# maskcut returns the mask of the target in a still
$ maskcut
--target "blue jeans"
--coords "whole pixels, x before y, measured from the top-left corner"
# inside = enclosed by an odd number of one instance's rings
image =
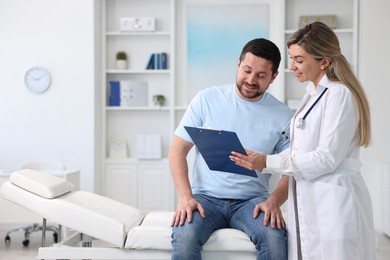
[[[255,246],[256,250],[257,260],[283,260],[287,259],[287,233],[285,229],[274,229],[269,225],[264,227],[263,220],[263,211],[255,220],[253,217],[253,211],[256,205],[266,199],[266,197],[259,197],[248,200],[220,199],[210,197],[203,195],[194,195],[195,199],[202,205],[205,211],[206,217],[202,218],[197,210],[193,212],[193,218],[191,224],[186,221],[184,225],[172,228],[172,260],[201,259],[201,253],[202,247],[207,241],[214,231],[223,228],[234,228],[245,232],[249,237]]]

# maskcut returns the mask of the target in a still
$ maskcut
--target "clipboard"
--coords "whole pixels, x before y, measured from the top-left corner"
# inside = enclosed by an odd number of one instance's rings
[[[245,150],[240,142],[236,133],[231,131],[210,129],[196,127],[184,126],[185,129],[192,139],[204,159],[210,170],[220,171],[248,176],[257,178],[258,176],[254,170],[249,170],[237,165],[229,158],[232,150],[244,154],[246,154]]]

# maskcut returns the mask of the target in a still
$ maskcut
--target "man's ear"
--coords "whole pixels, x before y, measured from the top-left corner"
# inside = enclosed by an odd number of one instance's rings
[[[279,71],[276,71],[276,72],[272,74],[270,84],[274,81],[279,73]]]

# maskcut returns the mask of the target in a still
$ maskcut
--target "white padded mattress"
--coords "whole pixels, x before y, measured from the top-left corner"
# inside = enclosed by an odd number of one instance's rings
[[[171,250],[171,229],[170,225],[174,212],[152,212],[147,214],[141,225],[133,228],[128,234],[126,241],[125,248],[138,249],[150,249]],[[255,253],[255,247],[247,235],[243,232],[235,229],[226,228],[224,229],[220,229],[213,233],[203,248],[204,251],[228,251],[251,252]]]
[[[130,206],[97,194],[88,192],[80,191],[71,192],[54,199],[47,199],[22,189],[8,181],[1,186],[1,194],[7,199],[26,208],[48,220],[60,224],[69,228],[113,244],[119,247],[123,247],[127,233],[133,227],[139,225],[143,218],[143,215],[141,211]]]
[[[1,188],[0,194],[9,200],[24,207],[45,218],[69,228],[96,238],[122,248],[138,250],[150,250],[171,251],[171,229],[170,225],[174,212],[153,212],[149,213],[144,217],[141,211],[130,206],[97,194],[88,192],[80,191],[71,192],[53,199],[44,198],[27,191],[15,185],[10,182],[6,182]],[[238,230],[226,228],[214,232],[203,248],[204,252],[239,252],[255,256],[255,247],[246,234]]]

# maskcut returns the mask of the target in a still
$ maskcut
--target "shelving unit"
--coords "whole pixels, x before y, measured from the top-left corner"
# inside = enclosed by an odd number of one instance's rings
[[[172,134],[175,126],[175,111],[174,107],[175,89],[175,0],[103,0],[102,5],[102,60],[104,74],[102,82],[103,126],[103,191],[104,195],[116,199],[144,210],[173,210],[174,204],[174,190],[169,170],[167,156]],[[109,82],[122,80],[137,81],[146,81],[148,85],[148,106],[109,106],[110,86]],[[162,146],[162,159],[145,160],[137,159],[137,138],[138,134],[161,134]],[[120,32],[120,17],[154,17],[156,21],[156,31],[142,31]],[[146,69],[151,53],[168,53],[168,64],[167,69],[151,70]],[[113,139],[118,137],[123,138],[126,142],[128,158],[110,158],[110,146]],[[120,71],[114,67],[117,51],[125,51],[128,57],[128,68]],[[153,95],[164,95],[166,99],[164,106],[158,106],[153,103]]]
[[[311,16],[316,15],[337,15],[337,28],[333,29],[339,38],[342,52],[350,63],[356,74],[358,71],[358,16],[359,0],[331,0],[327,1],[315,0],[285,0],[285,42],[287,42],[288,37],[299,28],[299,17],[303,15]],[[288,53],[285,47],[284,61],[285,71],[284,75],[285,87],[285,101],[293,109],[297,108],[293,104],[297,104],[297,100],[300,100],[305,91],[305,87],[307,83],[299,83],[293,74],[288,68]]]
[[[183,0],[102,0],[102,68],[103,72],[102,89],[102,121],[103,143],[102,164],[103,172],[102,181],[104,194],[144,210],[175,210],[175,192],[171,178],[167,158],[173,133],[185,111],[187,105],[193,94],[187,87],[186,57],[187,53],[185,13],[187,4],[210,4],[209,1]],[[290,34],[298,29],[300,15],[337,15],[337,27],[335,31],[339,37],[343,52],[357,73],[358,57],[358,10],[359,0],[277,0],[262,1],[254,0],[241,1],[235,0],[218,0],[211,4],[269,3],[270,19],[270,39],[278,45],[282,53],[282,62],[279,75],[269,91],[282,101],[288,104],[301,99],[304,93],[306,83],[300,84],[288,69],[288,54],[285,43]],[[109,85],[110,80],[127,80],[148,81],[148,106],[113,107],[108,105]],[[140,134],[159,134],[162,138],[162,158],[157,160],[137,160],[136,145],[136,137]],[[120,32],[119,21],[121,17],[156,17],[156,30],[152,32]],[[150,54],[165,51],[168,55],[168,68],[163,70],[145,70]],[[128,158],[119,159],[110,157],[110,143],[115,136],[127,140]],[[128,55],[128,68],[124,70],[115,70],[115,59],[117,51],[125,51]],[[162,107],[154,105],[151,97],[158,94],[165,95],[166,104]],[[280,13],[285,13],[285,17],[280,17]],[[176,39],[176,34],[181,36]]]

